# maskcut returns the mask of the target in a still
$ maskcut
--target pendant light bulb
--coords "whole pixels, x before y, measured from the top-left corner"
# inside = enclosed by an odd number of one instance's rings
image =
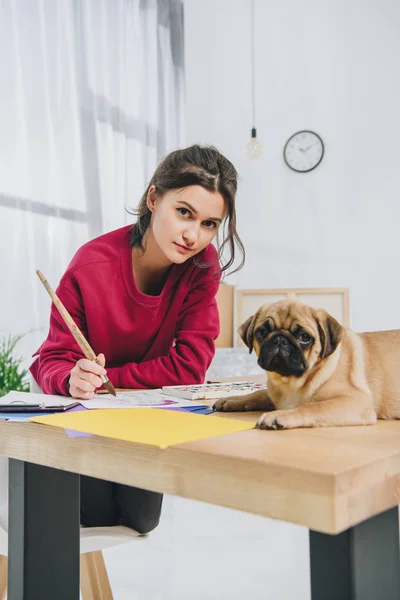
[[[246,146],[246,154],[249,158],[254,159],[258,158],[262,155],[263,151],[263,147],[257,136],[256,132],[256,128],[252,128],[251,133],[251,137]]]

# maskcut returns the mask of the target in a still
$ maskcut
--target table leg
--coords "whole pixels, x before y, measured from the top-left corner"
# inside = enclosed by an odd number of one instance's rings
[[[9,462],[9,558],[8,581],[8,600],[79,600],[79,565],[80,561],[79,546],[80,542],[79,527],[79,475],[12,459]]]
[[[398,507],[395,507],[354,526],[338,535],[329,535],[310,531],[311,588],[313,600],[400,600],[400,568]]]

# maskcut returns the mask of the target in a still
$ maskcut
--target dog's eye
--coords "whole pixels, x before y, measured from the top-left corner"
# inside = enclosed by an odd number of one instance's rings
[[[266,336],[268,332],[266,328],[264,327],[260,327],[256,332],[256,337],[260,340],[261,340]]]
[[[306,333],[302,333],[298,338],[298,339],[301,344],[308,344],[312,341],[312,337],[308,334]]]

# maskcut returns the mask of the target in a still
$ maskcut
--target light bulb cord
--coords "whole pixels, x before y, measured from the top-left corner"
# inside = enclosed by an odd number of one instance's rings
[[[255,89],[255,0],[251,0],[251,30],[250,35],[251,37],[250,41],[251,69],[251,87],[252,119],[251,138],[247,144],[246,148],[246,152],[249,158],[253,159],[255,158],[259,158],[263,151],[262,145],[257,138],[256,123]]]
[[[255,39],[254,30],[255,26],[254,15],[254,4],[255,0],[251,0],[251,73],[252,107],[252,137],[256,137],[256,135],[253,136],[253,131],[255,131],[255,120],[256,116],[255,112]]]

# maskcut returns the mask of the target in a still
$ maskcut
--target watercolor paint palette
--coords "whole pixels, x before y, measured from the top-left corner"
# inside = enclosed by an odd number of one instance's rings
[[[166,395],[191,400],[212,399],[249,394],[262,389],[266,389],[266,385],[243,381],[241,382],[234,382],[192,385],[172,386],[164,386],[161,391]]]

